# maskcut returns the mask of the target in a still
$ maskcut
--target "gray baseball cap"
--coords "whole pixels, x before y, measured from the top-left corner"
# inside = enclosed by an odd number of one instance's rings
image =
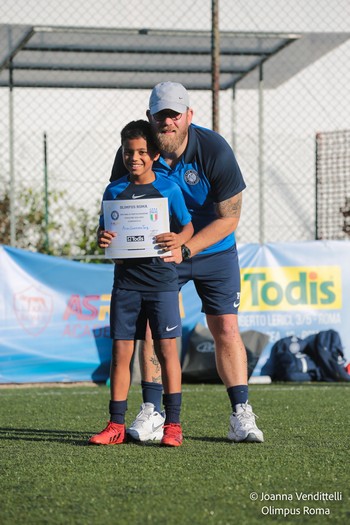
[[[151,115],[152,115],[166,109],[170,109],[179,113],[185,113],[189,106],[189,96],[187,91],[183,85],[179,83],[169,82],[163,82],[156,85],[151,92],[149,103],[149,108]]]

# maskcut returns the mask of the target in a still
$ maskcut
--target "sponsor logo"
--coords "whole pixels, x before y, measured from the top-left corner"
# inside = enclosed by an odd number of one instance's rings
[[[31,286],[26,289],[13,295],[13,303],[16,316],[19,323],[27,333],[33,336],[38,336],[46,329],[51,319],[53,308],[53,300],[51,295],[38,289],[35,286]]]
[[[72,294],[68,300],[62,319],[64,323],[62,335],[65,337],[78,338],[91,337],[92,332],[95,339],[110,338],[109,324],[110,304],[111,294],[93,295],[84,295]]]
[[[241,269],[241,294],[242,298],[241,311],[253,311],[276,310],[295,311],[309,309],[340,309],[342,305],[342,283],[341,268],[337,265],[312,267],[273,267],[245,268]]]
[[[198,172],[192,169],[185,172],[184,177],[185,182],[190,185],[196,185],[199,181],[199,177]]]
[[[138,199],[146,196],[146,194],[138,195],[133,194],[132,197],[132,199]]]
[[[178,325],[176,325],[172,327],[168,327],[167,325],[166,330],[168,332],[172,331],[178,327]]]
[[[213,341],[211,341],[207,340],[209,341],[204,341],[200,343],[196,346],[196,351],[202,353],[211,353],[215,352],[215,345]]]
[[[142,242],[146,239],[145,238],[143,235],[140,235],[136,236],[127,236],[126,239],[127,242]]]

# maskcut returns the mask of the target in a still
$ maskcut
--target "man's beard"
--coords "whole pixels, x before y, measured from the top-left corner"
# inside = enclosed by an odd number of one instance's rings
[[[183,129],[169,135],[160,132],[156,132],[155,137],[156,142],[159,149],[168,153],[173,153],[177,151],[182,144],[186,138],[188,130],[187,129]]]

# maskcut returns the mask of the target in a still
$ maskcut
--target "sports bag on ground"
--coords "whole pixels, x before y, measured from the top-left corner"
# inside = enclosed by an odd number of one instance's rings
[[[279,340],[273,345],[269,359],[262,368],[261,374],[266,375],[270,375],[272,380],[279,381],[297,381],[299,382],[320,380],[321,376],[318,366],[310,356],[306,352],[307,341],[294,336],[290,336]]]
[[[321,377],[321,381],[333,382],[336,381],[350,381],[350,376],[345,369],[346,363],[343,351],[343,348],[340,336],[338,332],[332,329],[328,330],[322,331],[305,339],[307,346],[305,351],[317,365],[320,371]]]

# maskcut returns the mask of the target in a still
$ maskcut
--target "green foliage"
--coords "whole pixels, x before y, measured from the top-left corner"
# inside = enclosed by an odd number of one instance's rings
[[[103,259],[93,259],[94,254],[100,256],[102,252],[98,247],[96,234],[98,221],[98,209],[99,203],[96,203],[96,207],[90,212],[81,208],[77,209],[73,206],[62,205],[65,201],[65,191],[51,191],[48,195],[48,221],[46,225],[44,194],[38,189],[21,187],[18,191],[15,209],[16,219],[16,247],[50,255],[70,257],[79,260],[85,260],[86,256],[91,256],[90,261],[97,262],[110,262]],[[0,198],[0,244],[10,245],[10,198],[9,189],[5,187],[4,191]]]
[[[177,449],[159,447],[156,443],[100,447],[86,446],[87,438],[107,425],[109,392],[106,386],[93,386],[13,388],[1,390],[2,405],[0,434],[2,473],[0,480],[1,525],[14,525],[23,515],[27,524],[68,524],[169,525],[252,525],[276,523],[292,524],[297,523],[347,523],[349,506],[348,469],[349,434],[347,425],[349,384],[291,384],[251,385],[250,400],[259,417],[258,423],[265,435],[265,444],[232,444],[226,441],[230,405],[223,385],[184,385],[182,419],[185,444]],[[304,505],[311,508],[329,508],[332,514],[323,516],[305,515],[284,517],[280,515],[263,514],[263,507],[303,509]],[[342,493],[342,501],[297,501],[296,494],[335,493]],[[127,423],[131,422],[138,411],[141,397],[139,386],[132,386],[128,402]],[[293,501],[259,501],[262,494],[293,494]],[[257,493],[259,500],[253,501],[252,493]]]

